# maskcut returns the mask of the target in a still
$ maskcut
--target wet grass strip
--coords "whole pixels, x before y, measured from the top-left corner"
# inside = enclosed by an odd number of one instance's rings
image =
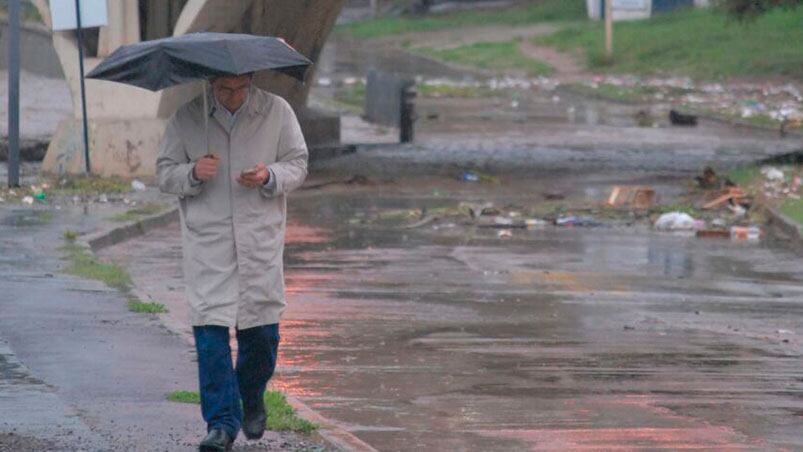
[[[166,209],[166,205],[162,203],[150,202],[117,214],[111,217],[111,220],[117,222],[124,222],[135,221],[147,216],[156,214]]]
[[[86,249],[74,243],[68,241],[60,250],[65,253],[64,259],[69,263],[63,272],[84,278],[98,280],[110,287],[125,291],[131,287],[132,283],[131,277],[125,269],[118,265],[105,263],[101,262]]]
[[[128,307],[131,312],[140,313],[150,314],[154,314],[167,313],[168,309],[163,304],[154,302],[144,302],[137,300],[130,300],[128,303]]]
[[[274,431],[289,431],[309,435],[320,427],[316,424],[308,421],[297,416],[294,409],[289,405],[284,394],[278,391],[266,391],[264,399],[267,416],[267,429]],[[174,402],[181,403],[200,404],[200,397],[199,393],[191,391],[175,391],[167,395],[167,400]]]
[[[413,51],[435,59],[464,66],[474,67],[485,70],[524,70],[531,76],[548,75],[552,73],[552,68],[546,63],[530,58],[523,54],[519,48],[519,42],[515,40],[504,42],[490,42],[478,43],[447,49],[418,48]]]
[[[674,74],[706,79],[718,79],[736,76],[788,76],[799,80],[803,79],[803,52],[791,42],[803,42],[803,7],[795,10],[776,10],[745,24],[734,21],[716,10],[688,9],[657,15],[649,19],[615,23],[614,54],[612,60],[606,56],[604,46],[604,23],[587,21],[569,26],[551,35],[534,38],[536,44],[553,46],[559,50],[583,54],[590,69],[621,73],[648,75]]]
[[[527,2],[520,5],[502,9],[489,9],[474,11],[466,11],[447,14],[436,14],[421,16],[387,16],[353,23],[336,27],[336,32],[346,32],[356,37],[365,39],[398,34],[420,32],[469,27],[501,25],[508,26],[525,26],[545,22],[582,20],[586,18],[586,6],[584,0],[542,0],[535,2]]]

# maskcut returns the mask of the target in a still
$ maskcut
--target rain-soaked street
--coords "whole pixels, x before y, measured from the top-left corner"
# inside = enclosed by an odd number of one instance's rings
[[[334,187],[304,191],[291,198],[286,273],[289,305],[283,323],[279,374],[273,385],[294,395],[327,418],[379,450],[799,450],[803,445],[803,372],[800,365],[803,301],[801,258],[782,243],[743,244],[653,232],[642,226],[521,230],[500,241],[495,230],[449,224],[407,229],[364,221],[384,210],[453,205],[464,199],[510,200],[504,189],[468,188],[449,182],[434,190],[425,182],[411,181],[410,186]],[[179,229],[176,224],[102,252],[128,266],[143,296],[168,302],[171,309],[167,323],[186,328],[181,286]]]

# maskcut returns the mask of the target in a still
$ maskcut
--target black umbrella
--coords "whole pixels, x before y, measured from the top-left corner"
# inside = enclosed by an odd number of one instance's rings
[[[312,62],[278,38],[254,35],[204,32],[147,41],[120,47],[90,72],[86,77],[129,84],[154,91],[191,81],[223,75],[238,75],[263,70],[275,70],[292,76],[302,81],[307,68]]]
[[[176,85],[223,75],[240,75],[262,70],[273,70],[287,74],[303,82],[306,70],[312,62],[279,38],[241,34],[203,32],[141,42],[120,47],[90,72],[86,77],[123,83],[155,91]],[[204,86],[204,109],[208,111],[207,90]],[[204,115],[205,130],[208,135],[208,115]]]

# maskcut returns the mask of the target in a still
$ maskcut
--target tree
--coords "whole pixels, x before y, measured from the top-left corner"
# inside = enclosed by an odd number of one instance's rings
[[[739,19],[749,19],[757,17],[775,8],[794,8],[803,4],[803,0],[715,0],[716,6],[725,11],[730,15]]]

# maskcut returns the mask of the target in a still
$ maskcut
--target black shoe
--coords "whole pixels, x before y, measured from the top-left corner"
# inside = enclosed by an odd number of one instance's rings
[[[245,437],[250,440],[256,440],[262,437],[266,427],[266,416],[264,403],[258,403],[254,406],[249,408],[244,407],[244,419],[242,427]]]
[[[200,444],[199,448],[199,452],[226,452],[231,450],[234,440],[226,432],[221,429],[212,429]]]

